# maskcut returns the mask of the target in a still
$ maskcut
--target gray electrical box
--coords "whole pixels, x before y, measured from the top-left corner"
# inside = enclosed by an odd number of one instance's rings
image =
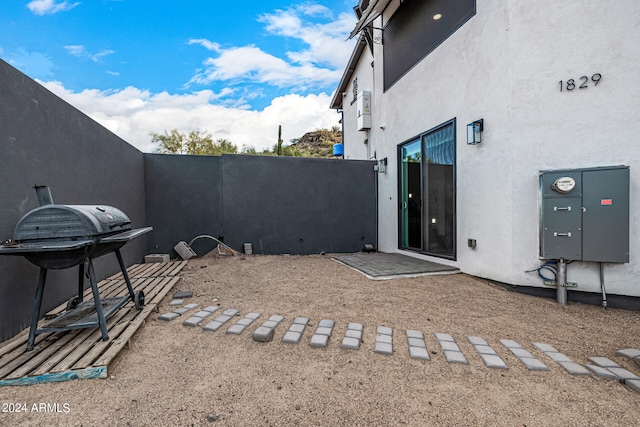
[[[560,259],[599,262],[629,263],[629,166],[613,166],[596,168],[541,171],[539,177],[540,257],[544,259]]]

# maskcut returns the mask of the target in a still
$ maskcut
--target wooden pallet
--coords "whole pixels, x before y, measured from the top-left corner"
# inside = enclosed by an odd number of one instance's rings
[[[82,378],[104,378],[108,376],[108,370],[121,350],[127,345],[132,337],[152,311],[157,311],[157,305],[179,280],[178,274],[188,261],[141,264],[134,265],[127,269],[134,290],[143,289],[145,296],[145,305],[142,310],[136,310],[132,301],[126,304],[107,321],[109,341],[102,341],[100,327],[42,334],[37,335],[33,351],[26,351],[26,345],[29,329],[25,330],[10,340],[0,344],[0,386],[13,385],[27,385],[50,382],[56,382]],[[101,298],[127,295],[128,292],[121,272],[98,283]],[[66,307],[65,303],[46,314],[43,322],[56,316],[64,311]],[[84,293],[86,299],[92,299],[92,293],[90,287]]]

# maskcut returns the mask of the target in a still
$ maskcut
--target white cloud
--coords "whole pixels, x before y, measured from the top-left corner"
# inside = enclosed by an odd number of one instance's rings
[[[95,62],[100,62],[103,57],[116,53],[112,50],[104,50],[95,54],[89,53],[83,45],[68,45],[64,47],[68,53],[74,56],[79,57],[88,58]]]
[[[206,90],[180,95],[165,92],[155,93],[130,87],[117,91],[84,90],[78,94],[68,90],[59,82],[39,82],[44,86],[128,142],[144,152],[153,152],[156,148],[151,142],[150,132],[161,133],[175,128],[182,132],[197,130],[210,133],[215,138],[226,138],[239,147],[251,146],[260,151],[265,148],[271,148],[277,141],[278,125],[282,125],[282,137],[285,142],[300,137],[306,132],[338,125],[339,115],[328,108],[330,96],[324,93],[304,96],[292,94],[274,98],[269,105],[261,111],[249,110],[245,104],[230,107],[218,104],[219,99],[230,94],[233,89],[225,89],[218,93]]]
[[[81,2],[70,3],[66,1],[58,2],[55,0],[33,0],[27,4],[27,8],[37,15],[44,16],[42,15],[54,14],[60,12],[69,10],[79,5]]]
[[[326,17],[331,12],[323,6],[315,5],[305,5],[283,11],[279,10],[275,13],[262,15],[259,20],[266,24],[266,29],[273,34],[302,40],[309,48],[296,52],[288,52],[288,56],[293,62],[305,63],[326,64],[332,67],[344,67],[352,51],[353,43],[344,42],[355,24],[355,15],[346,13],[340,14],[337,19],[324,23],[315,23],[304,20],[302,15],[316,15],[323,12]]]
[[[333,19],[333,14],[326,6],[309,3],[285,10],[279,10],[274,13],[261,15],[258,20],[265,24],[266,31],[274,35],[296,39],[303,42],[304,49],[286,52],[286,58],[279,58],[254,45],[223,48],[219,43],[203,38],[189,40],[189,45],[198,44],[219,55],[203,60],[204,69],[199,69],[187,85],[194,84],[207,85],[216,81],[249,82],[267,84],[277,87],[289,87],[293,90],[304,90],[327,87],[339,81],[352,50],[354,41],[344,42],[355,23],[355,16],[346,13],[340,14],[337,19]],[[323,22],[317,22],[319,16]]]
[[[217,43],[210,41],[206,39],[190,39],[188,43],[189,45],[198,44],[204,47],[208,50],[218,52],[220,51],[220,45]]]
[[[316,67],[311,64],[296,66],[292,65],[281,59],[269,54],[254,46],[240,47],[220,50],[220,55],[216,58],[209,58],[204,61],[205,69],[192,78],[190,82],[205,85],[217,81],[242,80],[268,84],[278,87],[288,87],[294,89],[306,89],[310,87],[325,86],[337,81],[342,76],[342,70]]]

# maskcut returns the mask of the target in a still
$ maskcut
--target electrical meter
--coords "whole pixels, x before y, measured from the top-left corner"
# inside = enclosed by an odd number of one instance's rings
[[[576,185],[576,181],[571,177],[566,176],[562,177],[556,179],[552,185],[552,189],[557,192],[563,194],[568,193],[574,189]]]

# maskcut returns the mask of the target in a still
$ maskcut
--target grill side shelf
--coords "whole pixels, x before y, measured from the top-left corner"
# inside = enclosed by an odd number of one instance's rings
[[[0,247],[0,255],[15,255],[36,254],[42,252],[56,252],[79,249],[93,244],[95,240],[81,240],[69,242],[61,242],[57,243],[53,242],[47,242],[43,241],[30,243],[21,243],[8,246],[4,246]]]
[[[151,227],[147,227],[143,228],[135,229],[120,233],[107,237],[101,238],[99,242],[102,244],[126,242],[149,232],[154,229]]]

